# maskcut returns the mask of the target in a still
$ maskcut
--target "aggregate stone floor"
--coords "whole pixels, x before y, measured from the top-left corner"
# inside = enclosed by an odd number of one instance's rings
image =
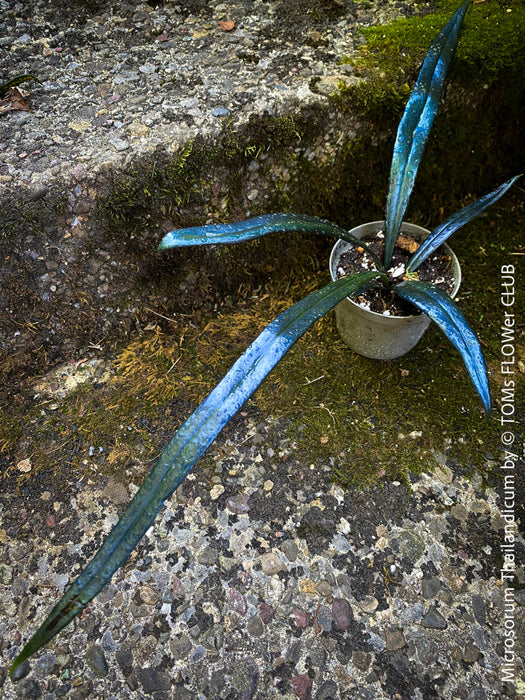
[[[516,627],[517,683],[503,683],[500,671],[504,658],[504,599],[500,577],[502,529],[498,489],[483,488],[479,476],[466,480],[459,471],[443,463],[434,474],[413,478],[411,488],[391,482],[364,492],[343,490],[330,482],[330,464],[300,462],[294,454],[294,445],[280,437],[282,426],[269,420],[257,421],[245,411],[165,506],[132,557],[77,621],[21,668],[21,678],[14,683],[6,675],[10,660],[100,543],[139,484],[102,483],[96,475],[56,494],[46,490],[29,500],[7,492],[0,496],[0,692],[4,698],[232,698],[342,698],[486,699],[524,697],[523,666],[525,633],[524,591],[516,591],[513,617]]]
[[[216,134],[227,117],[241,123],[251,114],[278,113],[287,104],[313,102],[333,93],[339,80],[352,80],[352,67],[340,64],[342,57],[351,55],[363,40],[358,28],[412,14],[419,5],[415,2],[372,2],[361,5],[345,0],[311,0],[307,7],[297,0],[248,1],[188,0],[147,3],[135,0],[113,3],[97,0],[0,2],[0,81],[25,73],[35,75],[43,84],[25,83],[19,86],[30,91],[29,110],[2,114],[0,135],[3,145],[0,167],[0,183],[9,188],[23,187],[30,196],[41,196],[57,181],[78,186],[70,192],[71,202],[89,200],[85,179],[118,166],[160,146],[174,151],[197,134]],[[430,11],[432,3],[425,3],[418,11]]]
[[[137,270],[133,262],[112,259],[110,235],[101,231],[97,215],[100,199],[124,170],[140,169],[141,158],[153,158],[155,162],[182,152],[191,140],[199,136],[211,143],[228,123],[234,133],[253,117],[276,116],[317,108],[330,112],[327,101],[341,80],[355,81],[351,66],[340,62],[364,41],[359,28],[414,13],[432,11],[431,3],[389,2],[354,3],[349,0],[311,0],[306,11],[301,1],[188,0],[145,3],[137,0],[112,3],[105,0],[28,0],[24,2],[0,1],[0,84],[20,74],[33,74],[41,83],[26,81],[16,88],[28,95],[0,101],[0,253],[3,263],[0,273],[0,354],[24,373],[36,362],[63,360],[91,342],[127,328],[133,323]],[[197,215],[203,222],[221,212],[206,200],[231,198],[245,217],[252,207],[263,207],[269,182],[263,182],[256,154],[238,191],[225,194],[220,173],[214,174],[209,194]],[[321,136],[319,148],[296,144],[299,155],[307,159],[331,157],[342,140],[355,133],[359,117],[344,119],[343,131]],[[30,316],[34,325],[28,328],[25,317]],[[18,108],[26,100],[27,109]]]

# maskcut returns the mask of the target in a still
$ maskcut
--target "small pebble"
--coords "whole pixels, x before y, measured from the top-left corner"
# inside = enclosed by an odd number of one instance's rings
[[[292,688],[295,695],[301,700],[309,700],[311,696],[313,682],[311,678],[306,674],[302,674],[295,676],[292,680]]]
[[[385,643],[387,651],[395,651],[400,649],[404,647],[406,643],[405,638],[403,632],[400,628],[396,627],[385,628]]]
[[[371,655],[369,652],[358,650],[352,652],[352,664],[365,673],[369,669],[371,661]]]
[[[186,635],[181,635],[181,638],[170,639],[170,648],[172,653],[175,660],[182,660],[186,658],[189,654],[193,646],[191,639]]]
[[[247,606],[246,601],[244,597],[238,590],[234,588],[230,588],[228,592],[228,603],[231,610],[240,614],[241,615],[245,615],[247,610]]]
[[[478,659],[480,654],[480,649],[471,643],[467,643],[463,651],[462,657],[465,662],[471,664],[475,663]]]
[[[140,598],[142,602],[148,605],[155,605],[159,599],[159,595],[157,591],[152,588],[148,586],[142,586],[140,590]]]
[[[302,610],[295,610],[292,614],[292,616],[296,626],[301,629],[306,629],[309,624],[308,616],[306,612]]]
[[[264,625],[260,615],[254,615],[248,620],[247,625],[247,630],[249,635],[253,637],[261,637],[264,633]]]
[[[280,546],[280,548],[283,553],[290,562],[296,562],[298,555],[298,550],[297,546],[293,540],[285,540]]]
[[[439,646],[435,641],[423,638],[422,638],[415,641],[417,655],[421,663],[426,667],[427,667],[435,663],[439,654]]]
[[[350,604],[346,599],[340,598],[334,598],[332,605],[332,617],[335,624],[341,631],[346,631],[349,627],[354,618],[352,608]]]
[[[259,613],[260,617],[264,624],[268,623],[272,620],[275,615],[275,609],[270,605],[264,602],[262,602],[259,607]]]
[[[243,514],[249,512],[250,508],[249,509],[248,501],[244,493],[242,493],[237,496],[227,499],[226,504],[227,509],[231,512],[237,514]]]
[[[212,500],[216,500],[225,491],[225,487],[221,484],[216,484],[218,485],[213,486],[210,492],[210,496]]]
[[[440,612],[433,608],[430,608],[424,616],[421,622],[422,626],[432,629],[446,629],[448,625],[447,626],[447,622]]]
[[[145,694],[149,695],[160,692],[167,692],[171,690],[171,676],[168,672],[160,671],[151,667],[143,667],[135,670],[136,674]]]
[[[85,653],[85,661],[98,678],[102,678],[107,676],[109,669],[104,650],[100,645],[96,644],[88,648]]]
[[[281,559],[275,552],[269,552],[261,556],[261,562],[262,570],[264,574],[269,576],[274,575],[286,568],[283,561]]]
[[[317,611],[316,616],[316,622],[318,629],[324,632],[330,632],[332,627],[332,612],[331,608],[325,605],[321,605]]]
[[[475,619],[480,625],[484,626],[486,623],[486,610],[485,603],[483,597],[475,593],[472,597],[472,607]]]
[[[429,576],[422,579],[421,584],[421,588],[423,597],[427,600],[434,598],[442,588],[443,586],[441,582],[437,577],[433,576]]]
[[[326,580],[322,580],[317,584],[316,588],[317,592],[322,596],[326,598],[329,598],[332,594],[332,587]]]
[[[314,696],[315,700],[335,700],[340,697],[339,690],[338,686],[336,682],[332,680],[327,680],[321,684],[321,685]]]

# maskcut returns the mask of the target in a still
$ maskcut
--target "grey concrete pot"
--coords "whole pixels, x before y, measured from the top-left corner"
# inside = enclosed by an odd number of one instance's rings
[[[337,328],[342,339],[352,350],[368,358],[385,360],[397,358],[409,352],[419,341],[431,321],[425,313],[402,317],[387,316],[365,309],[347,297],[335,309]],[[333,281],[337,280],[336,273],[340,256],[351,247],[350,243],[340,240],[333,247],[330,258],[330,273]],[[376,221],[360,225],[349,232],[358,239],[368,234],[376,232],[384,228],[384,221]],[[451,258],[452,271],[454,276],[454,287],[450,296],[455,296],[459,288],[461,280],[461,271],[457,258],[448,245],[441,244]],[[429,231],[416,225],[403,222],[401,230],[409,234],[417,240],[422,240],[429,235]]]

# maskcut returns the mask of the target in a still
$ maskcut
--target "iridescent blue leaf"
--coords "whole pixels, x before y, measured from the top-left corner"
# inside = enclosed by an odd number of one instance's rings
[[[114,573],[124,562],[154,520],[163,503],[174,491],[187,475],[193,466],[227,423],[296,341],[308,328],[344,298],[369,286],[380,274],[376,272],[362,272],[350,277],[342,278],[311,294],[285,311],[265,328],[205,400],[178,430],[95,556],[51,611],[40,627],[24,647],[13,663],[9,673],[51,639],[83,610],[86,605],[106,584]]]
[[[341,239],[366,248],[378,265],[382,266],[376,255],[363,243],[340,227],[326,220],[313,216],[284,213],[273,213],[233,223],[216,224],[180,229],[165,234],[157,250],[165,250],[177,247],[219,244],[233,244],[252,240],[274,232],[282,232],[291,231],[324,235]]]
[[[424,260],[430,255],[457,230],[484,211],[488,207],[497,201],[514,183],[522,175],[518,175],[505,182],[499,187],[492,192],[484,196],[455,213],[433,231],[424,241],[416,252],[411,258],[407,267],[407,272],[414,272]]]
[[[440,328],[461,354],[472,381],[483,402],[487,415],[491,409],[491,402],[488,384],[488,379],[479,341],[457,306],[448,295],[436,287],[428,283],[420,281],[405,281],[395,286],[395,293],[402,298],[409,301],[429,316]]]
[[[398,128],[392,161],[385,217],[385,268],[389,265],[396,239],[397,239],[427,139],[439,106],[445,79],[458,39],[460,29],[469,3],[467,0],[460,7],[434,40],[428,52]]]

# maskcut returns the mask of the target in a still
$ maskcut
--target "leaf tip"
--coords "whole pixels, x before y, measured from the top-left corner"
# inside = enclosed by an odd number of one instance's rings
[[[157,251],[161,251],[169,249],[172,245],[171,246],[172,234],[170,233],[164,235],[157,247]]]
[[[29,655],[28,653],[24,654],[25,647],[15,658],[10,667],[8,673],[9,677],[14,681],[20,680],[22,676],[20,675],[22,671],[17,671],[21,665],[25,662]]]

